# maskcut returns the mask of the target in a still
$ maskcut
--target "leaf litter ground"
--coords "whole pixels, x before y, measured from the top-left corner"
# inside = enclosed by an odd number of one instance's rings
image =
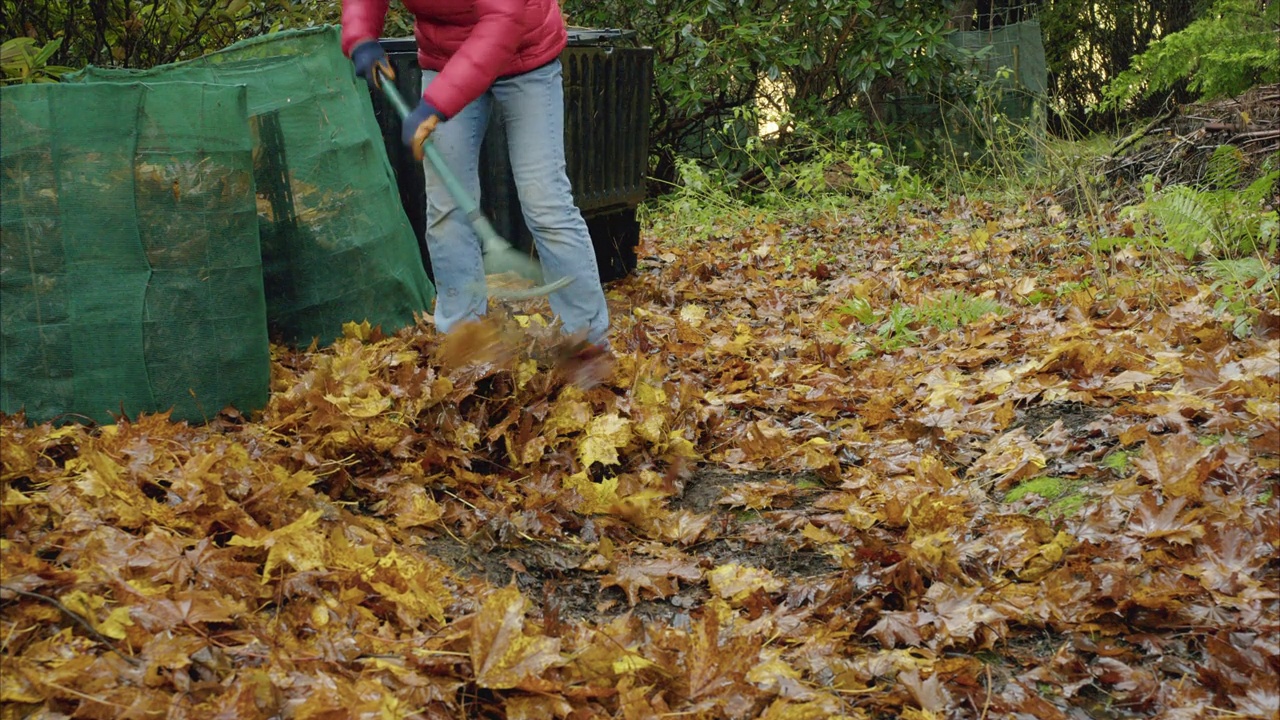
[[[1214,288],[1184,262],[1122,250],[1095,266],[1071,223],[1048,202],[1006,207],[958,200],[946,206],[910,205],[646,238],[640,271],[611,289],[617,363],[602,384],[595,365],[564,357],[536,304],[505,308],[467,333],[441,339],[426,322],[390,338],[364,324],[324,351],[275,351],[272,402],[260,419],[224,415],[201,428],[150,415],[97,429],[2,421],[0,640],[2,717],[179,718],[612,718],[1275,717],[1279,703],[1280,345],[1275,299],[1263,299],[1250,337],[1234,338],[1231,319],[1214,314]]]

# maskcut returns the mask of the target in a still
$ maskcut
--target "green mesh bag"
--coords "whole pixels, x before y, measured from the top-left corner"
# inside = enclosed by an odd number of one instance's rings
[[[366,85],[356,79],[351,63],[342,53],[336,27],[277,33],[244,41],[198,59],[141,71],[89,67],[68,79],[81,82],[163,79],[246,85],[255,132],[255,160],[269,327],[284,342],[306,344],[314,337],[325,343],[340,335],[343,322],[367,320],[391,333],[414,322],[413,313],[427,311],[434,296],[414,234],[400,202],[397,188]]]
[[[172,410],[174,419],[204,421],[230,405],[245,413],[263,407],[268,397],[270,365],[254,188],[252,150],[244,87],[182,83],[108,86],[49,84],[5,87],[0,92],[0,413],[25,411],[31,421],[88,419],[109,424],[113,414]]]

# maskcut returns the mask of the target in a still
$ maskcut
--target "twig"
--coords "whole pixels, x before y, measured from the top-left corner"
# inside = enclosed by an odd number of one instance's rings
[[[61,691],[78,698],[101,705],[128,711],[133,708],[105,700],[64,686],[49,680],[42,680],[43,684]],[[163,715],[165,711],[157,710],[145,710],[144,713],[148,715]]]
[[[1151,132],[1155,128],[1166,120],[1174,116],[1177,110],[1176,106],[1172,106],[1142,128],[1126,137],[1118,143],[1111,153],[1112,156],[1118,156],[1131,146]]]
[[[97,641],[105,645],[113,652],[130,664],[136,667],[142,665],[138,659],[125,655],[116,647],[114,642],[98,631],[80,614],[68,608],[56,599],[42,594],[19,589],[4,585],[0,585],[0,590],[11,592],[17,595],[45,602],[55,607],[65,615],[77,623]]]
[[[1234,143],[1240,142],[1243,144],[1260,141],[1273,138],[1280,137],[1280,128],[1276,129],[1245,132],[1239,133],[1231,137],[1229,142]]]
[[[985,666],[987,691],[983,709],[979,720],[985,720],[988,716],[991,700],[993,688],[991,674],[991,666],[989,662]]]

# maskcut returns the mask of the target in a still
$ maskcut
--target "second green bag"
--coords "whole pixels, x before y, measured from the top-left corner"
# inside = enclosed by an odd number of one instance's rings
[[[147,80],[180,80],[246,86],[254,136],[255,174],[269,326],[275,338],[304,346],[314,338],[325,344],[340,335],[343,322],[366,320],[390,333],[413,323],[415,313],[428,312],[434,296],[411,225],[405,216],[367,89],[355,77],[349,60],[342,53],[336,27],[278,33],[245,41],[197,59],[142,71],[89,67],[69,79],[87,83]]]

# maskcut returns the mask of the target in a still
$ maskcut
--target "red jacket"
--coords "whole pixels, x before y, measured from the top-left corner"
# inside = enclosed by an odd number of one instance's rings
[[[567,44],[567,33],[557,0],[402,0],[406,8],[415,15],[415,33],[420,67],[441,72],[422,97],[447,117],[451,117],[487,90],[498,77],[526,72],[554,60]],[[390,0],[342,0],[342,50],[349,56],[354,46],[361,41],[380,38]]]

